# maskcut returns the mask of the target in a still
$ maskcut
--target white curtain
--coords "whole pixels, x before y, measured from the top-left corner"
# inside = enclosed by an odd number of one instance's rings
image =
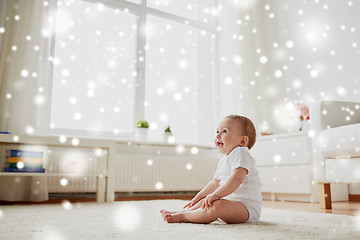
[[[51,83],[49,78],[48,70],[50,51],[51,31],[49,18],[50,6],[46,6],[43,1],[33,0],[6,0],[0,2],[0,25],[3,29],[0,39],[0,110],[1,114],[0,121],[0,131],[7,131],[17,134],[28,134],[45,135],[49,122],[49,114]]]
[[[27,134],[46,135],[46,131],[49,123],[49,111],[50,107],[51,85],[49,77],[49,64],[51,33],[51,18],[49,18],[51,1],[47,4],[39,0],[0,0],[0,7],[0,114],[0,131],[7,131],[18,135]],[[46,177],[20,177],[0,176],[0,196],[1,200],[15,201],[43,201],[48,199],[47,186]]]
[[[239,114],[247,116],[252,120],[260,133],[259,125],[265,121],[271,124],[271,108],[267,98],[267,81],[266,77],[268,73],[267,64],[262,64],[259,60],[260,56],[267,55],[267,39],[265,26],[266,18],[264,15],[264,6],[262,2],[257,0],[244,0],[239,1],[226,1],[222,2],[223,9],[219,18],[219,25],[221,28],[221,33],[219,41],[219,50],[220,54],[218,63],[220,68],[218,92],[219,96],[219,115],[222,117],[231,114]],[[256,77],[256,72],[262,73]],[[261,54],[257,53],[261,50]]]

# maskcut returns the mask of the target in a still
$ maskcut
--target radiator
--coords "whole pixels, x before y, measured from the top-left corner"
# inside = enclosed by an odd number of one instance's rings
[[[188,153],[174,154],[168,149],[159,154],[158,146],[156,152],[148,149],[156,149],[151,147],[147,148],[132,148],[133,151],[118,151],[115,161],[115,192],[143,192],[188,191],[197,191],[203,188],[212,178],[215,172],[218,160],[218,154],[212,154],[212,150],[199,151],[196,155]],[[96,174],[96,166],[99,159],[92,149],[79,149],[73,150],[57,148],[49,148],[48,159],[47,157],[46,168],[47,173],[70,173],[82,175],[74,177],[64,177],[52,176],[48,177],[48,189],[50,193],[71,192],[96,192],[96,177],[84,176]],[[61,184],[61,180],[65,178],[68,182],[65,186]]]
[[[73,192],[96,192],[96,177],[92,176],[85,176],[88,175],[95,175],[97,165],[98,157],[92,149],[82,149],[78,148],[74,149],[64,148],[49,148],[47,156],[47,160],[45,163],[46,173],[57,173],[74,174],[80,176],[48,176],[48,190],[50,193]]]

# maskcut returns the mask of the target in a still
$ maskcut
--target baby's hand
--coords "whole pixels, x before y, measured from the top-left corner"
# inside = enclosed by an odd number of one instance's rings
[[[213,206],[212,202],[220,199],[220,197],[214,193],[207,195],[202,204],[202,208],[205,209],[203,208],[210,209],[208,208]]]
[[[198,200],[194,198],[195,199],[193,199],[187,204],[182,208],[189,208],[195,205],[198,201]]]
[[[183,208],[191,208],[189,207],[193,206],[193,201],[190,201],[190,202],[186,204]]]

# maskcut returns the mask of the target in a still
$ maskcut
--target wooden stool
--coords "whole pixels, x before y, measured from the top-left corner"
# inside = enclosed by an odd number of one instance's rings
[[[320,208],[325,209],[332,209],[331,196],[331,192],[330,183],[319,183],[319,194]]]

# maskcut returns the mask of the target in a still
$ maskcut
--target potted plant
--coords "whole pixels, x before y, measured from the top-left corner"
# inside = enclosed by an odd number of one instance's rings
[[[170,128],[170,125],[169,125],[165,127],[164,132],[164,141],[166,142],[170,142],[170,143],[174,142],[174,138]]]
[[[147,140],[148,136],[148,133],[149,123],[143,119],[141,119],[136,122],[135,137],[138,140]]]

